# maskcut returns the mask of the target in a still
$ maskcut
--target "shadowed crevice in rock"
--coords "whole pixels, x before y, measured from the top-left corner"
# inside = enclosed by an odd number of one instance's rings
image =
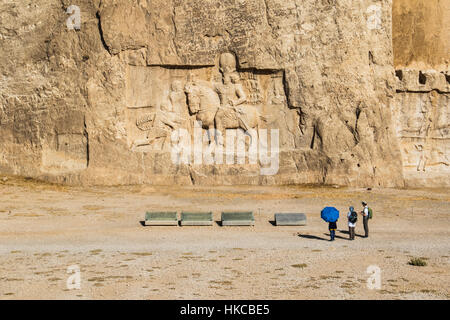
[[[100,14],[98,11],[96,14],[96,17],[98,21],[98,29],[101,41],[102,44],[104,49],[110,54],[111,54],[110,50],[106,42],[105,41],[103,32],[102,27]]]
[[[84,121],[84,129],[83,134],[86,140],[86,168],[90,167],[89,166],[90,155],[89,142],[89,134],[87,130],[86,122],[86,118]]]

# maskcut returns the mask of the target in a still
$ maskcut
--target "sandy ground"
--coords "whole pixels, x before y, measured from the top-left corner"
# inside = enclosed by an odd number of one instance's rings
[[[86,189],[51,185],[11,177],[6,181],[0,181],[0,299],[450,299],[450,190],[429,190],[359,189],[324,187],[156,187],[142,186]],[[222,210],[253,210],[256,218],[255,227],[221,227],[216,223],[211,227],[142,227],[145,210],[170,210],[212,210],[217,221]],[[327,224],[320,219],[320,209],[326,205],[336,206],[344,214],[350,204],[360,209],[360,201],[365,199],[374,210],[374,219],[370,221],[370,238],[362,238],[362,222],[358,220],[356,241],[348,241],[347,224],[342,218],[338,223],[337,241],[329,242]],[[274,212],[305,212],[309,223],[302,227],[277,227],[271,223]],[[381,288],[372,290],[367,287],[368,266],[380,267]],[[80,268],[81,288],[68,290],[66,283],[71,274],[66,271],[72,265]],[[427,261],[427,266],[410,266],[408,260],[419,256]]]

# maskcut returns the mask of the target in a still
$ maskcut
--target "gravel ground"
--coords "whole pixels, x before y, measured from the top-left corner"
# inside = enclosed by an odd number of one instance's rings
[[[253,186],[225,187],[163,187],[135,186],[91,188],[67,187],[10,177],[0,181],[0,299],[450,299],[450,195],[448,189],[424,189],[418,190],[336,188],[332,187],[257,187]],[[143,227],[141,223],[147,210],[213,210],[216,221],[220,219],[220,212],[226,210],[253,210],[256,220],[255,227],[222,227],[216,223],[211,227]],[[359,210],[363,199],[374,209],[374,219],[370,221],[370,238],[362,238],[362,222],[358,220],[356,241],[348,241],[346,220],[339,221],[336,241],[330,242],[326,223],[320,219],[320,210],[325,206],[335,206],[344,215],[351,204]],[[308,225],[300,227],[275,227],[272,221],[274,212],[306,212]],[[80,270],[80,289],[67,288],[68,268],[74,266]],[[369,265],[380,269],[380,289],[368,289]],[[421,257],[427,266],[409,266],[410,259]]]

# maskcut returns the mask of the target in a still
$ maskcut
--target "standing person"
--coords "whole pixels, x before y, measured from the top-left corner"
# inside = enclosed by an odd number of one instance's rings
[[[347,215],[348,219],[349,235],[350,240],[354,240],[355,238],[355,230],[357,219],[357,214],[353,207],[351,207],[353,206],[349,207],[349,211]]]
[[[363,217],[363,223],[365,234],[366,239],[369,235],[369,228],[368,224],[369,216],[369,208],[366,202],[362,201],[363,209],[361,212],[361,213]]]
[[[337,227],[337,221],[335,222],[329,222],[330,239],[330,241],[334,241],[335,239],[335,234]]]
[[[325,207],[321,212],[321,217],[324,221],[328,223],[328,227],[330,234],[330,241],[334,241],[335,239],[335,235],[337,227],[337,222],[339,218],[339,211],[334,207]]]

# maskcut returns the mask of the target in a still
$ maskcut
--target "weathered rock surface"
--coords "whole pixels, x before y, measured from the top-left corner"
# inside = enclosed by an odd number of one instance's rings
[[[449,98],[450,82],[449,64],[450,58],[450,2],[437,0],[394,0],[393,5],[393,36],[394,62],[397,78],[396,93],[393,106],[394,120],[402,156],[403,168],[406,185],[412,187],[423,186],[434,187],[450,185],[450,163],[449,159],[450,141],[449,115],[450,109],[450,102]]]
[[[404,186],[404,174],[415,160],[404,160],[407,126],[404,114],[414,105],[406,102],[411,86],[396,79],[393,65],[391,0],[376,1],[378,15],[368,9],[373,1],[329,0],[229,0],[77,1],[81,11],[81,30],[69,30],[66,25],[70,1],[45,0],[22,5],[10,0],[0,2],[0,172],[8,174],[26,175],[51,181],[78,184],[272,184],[317,183],[348,185]],[[260,175],[261,164],[174,164],[171,158],[171,134],[182,127],[192,134],[200,117],[205,129],[211,125],[225,129],[279,129],[280,157],[279,169],[275,175]],[[448,112],[448,86],[448,76],[427,82],[425,93],[417,94],[419,100],[437,96],[433,114]],[[211,93],[211,108],[224,112],[206,121],[206,103],[194,101],[205,92]],[[448,121],[440,119],[445,122],[432,129],[448,139]],[[439,176],[449,164],[435,166]],[[421,139],[432,139],[418,128]],[[445,143],[438,151],[446,155]],[[367,25],[375,19],[376,28]]]
[[[450,126],[449,122],[450,102],[450,85],[447,74],[433,70],[423,71],[404,69],[396,71],[398,79],[397,91],[393,108],[396,127],[402,155],[406,185],[411,187],[424,186],[450,186]]]
[[[448,71],[450,62],[450,1],[442,0],[395,0],[393,3],[393,33],[394,63],[397,68],[407,68],[419,70],[435,69],[439,71]]]

